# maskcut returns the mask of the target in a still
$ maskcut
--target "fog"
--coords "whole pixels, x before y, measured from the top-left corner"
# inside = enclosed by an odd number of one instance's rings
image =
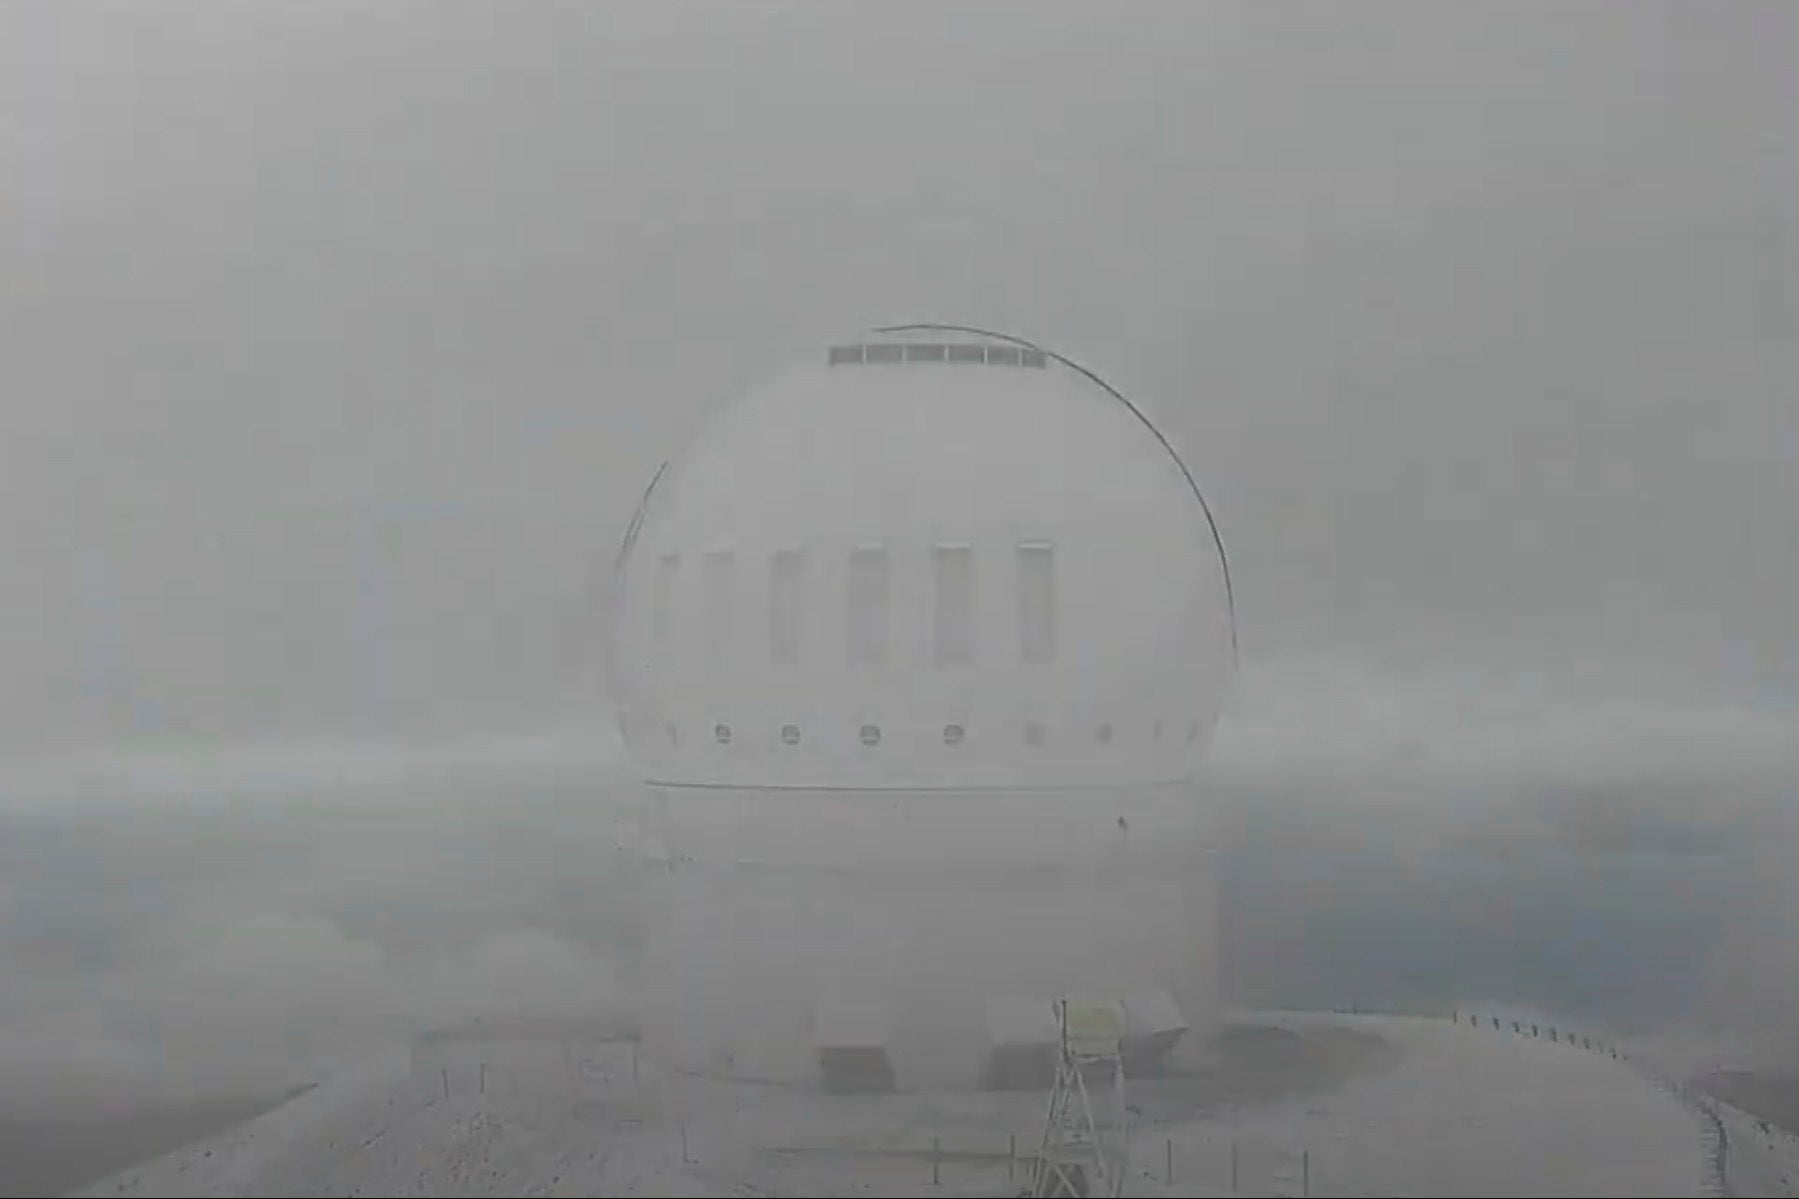
[[[1799,973],[1786,932],[1799,892],[1784,881],[1799,743],[1799,468],[1799,75],[1799,11],[1781,4],[914,4],[17,3],[0,16],[0,798],[6,867],[0,875],[0,1059],[7,1112],[277,1089],[396,1026],[615,995],[618,880],[575,859],[616,850],[602,801],[622,786],[601,660],[615,546],[653,469],[745,387],[849,330],[893,320],[959,320],[1013,331],[1090,362],[1158,418],[1202,482],[1232,555],[1243,661],[1210,768],[1239,845],[1301,855],[1327,843],[1400,880],[1430,877],[1438,853],[1494,838],[1576,855],[1566,905],[1594,911],[1625,893],[1575,813],[1627,811],[1625,849],[1706,842],[1648,895],[1676,941],[1619,941],[1665,974],[1614,969],[1636,1001],[1582,987],[1577,963],[1528,949],[1555,921],[1513,926],[1484,974],[1424,969],[1393,1002],[1493,997],[1585,1006],[1648,1026],[1700,1025],[1750,1038],[1768,1063],[1799,1051],[1784,1003]],[[1361,964],[1417,939],[1416,916],[1323,868],[1280,893],[1227,885],[1227,943],[1249,945],[1359,895]],[[1365,983],[1349,953],[1294,962],[1226,948],[1243,1001],[1348,1002]],[[1534,885],[1521,867],[1479,894],[1516,895]],[[1500,919],[1473,899],[1465,937]]]
[[[1667,693],[1789,706],[1798,669],[1783,597],[1793,586],[1793,236],[1792,15],[1781,6],[1517,7],[957,6],[663,5],[157,5],[14,4],[0,18],[6,404],[4,709],[9,743],[529,729],[603,707],[594,627],[618,534],[653,466],[743,386],[848,327],[899,317],[962,318],[1022,332],[1093,361],[1164,420],[1204,481],[1235,555],[1250,662],[1354,645],[1397,674],[1418,663],[1463,670],[1610,673],[1640,696],[1633,671],[1657,670]]]

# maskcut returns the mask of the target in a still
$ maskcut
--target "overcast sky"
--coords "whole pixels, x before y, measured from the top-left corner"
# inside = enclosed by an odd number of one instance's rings
[[[1213,500],[1238,574],[1248,722],[1258,699],[1343,694],[1413,738],[1445,734],[1467,712],[1541,722],[1543,704],[1741,717],[1783,734],[1799,691],[1799,8],[1782,4],[992,4],[27,2],[0,8],[0,742],[19,752],[102,741],[448,735],[577,727],[602,717],[602,607],[616,539],[653,467],[739,390],[850,327],[901,318],[964,320],[1024,333],[1091,362],[1163,419]]]

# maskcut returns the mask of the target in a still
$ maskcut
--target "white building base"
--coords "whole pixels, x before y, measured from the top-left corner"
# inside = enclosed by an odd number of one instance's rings
[[[1122,1001],[1163,992],[1176,1012],[1152,1011],[1156,1035],[1204,1041],[1215,1028],[1218,1013],[1215,889],[1198,796],[1189,788],[1146,788],[1123,793],[846,793],[668,789],[647,794],[641,991],[646,1053],[678,1070],[744,1078],[803,1080],[818,1075],[816,1032],[826,998],[847,996],[882,1009],[887,1050],[900,1087],[977,1085],[990,1047],[987,1011],[994,996],[1115,996]]]

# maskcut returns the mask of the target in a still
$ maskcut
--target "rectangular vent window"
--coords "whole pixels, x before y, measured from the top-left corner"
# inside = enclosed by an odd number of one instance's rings
[[[703,584],[705,608],[704,646],[705,660],[708,667],[716,668],[724,664],[730,651],[731,629],[735,609],[735,558],[730,551],[712,551],[703,556]]]
[[[933,659],[939,667],[972,663],[974,654],[975,596],[974,562],[972,548],[965,545],[940,545],[935,550],[934,579]]]
[[[880,665],[886,661],[890,616],[890,575],[887,551],[881,545],[855,548],[848,557],[845,587],[846,658],[852,665]]]
[[[804,623],[804,554],[797,550],[782,550],[775,553],[771,560],[769,629],[771,662],[776,665],[796,665],[800,663]]]
[[[1054,661],[1056,655],[1057,627],[1054,550],[1047,542],[1024,542],[1017,546],[1017,559],[1019,608],[1018,612],[1021,660],[1028,664],[1046,664]]]
[[[672,636],[674,617],[674,609],[681,559],[679,554],[664,554],[659,559],[653,581],[652,606],[652,635],[654,644],[659,647],[667,646]]]
[[[828,351],[828,364],[832,366],[913,362],[1004,365],[1043,369],[1047,366],[1048,356],[1044,351],[1019,347],[956,343],[875,343],[877,344],[832,346]]]

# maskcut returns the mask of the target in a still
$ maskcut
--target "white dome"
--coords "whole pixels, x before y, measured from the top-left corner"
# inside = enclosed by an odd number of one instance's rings
[[[1192,479],[1158,432],[1124,399],[1074,364],[1008,337],[917,325],[865,335],[819,353],[727,410],[653,483],[621,552],[614,634],[614,684],[626,746],[653,783],[740,787],[927,788],[1085,786],[1172,781],[1186,776],[1210,736],[1233,664],[1233,618],[1223,551]]]

